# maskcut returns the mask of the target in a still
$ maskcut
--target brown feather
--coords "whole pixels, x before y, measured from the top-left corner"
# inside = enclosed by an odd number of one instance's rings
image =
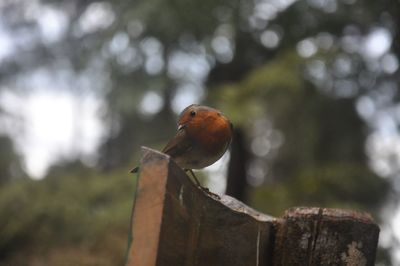
[[[192,148],[192,141],[185,135],[187,134],[185,129],[180,129],[177,133],[174,138],[171,139],[167,144],[162,151],[164,153],[169,155],[174,158],[184,154]]]

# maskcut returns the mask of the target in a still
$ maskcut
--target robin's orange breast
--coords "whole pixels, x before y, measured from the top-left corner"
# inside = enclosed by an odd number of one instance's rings
[[[232,131],[230,123],[227,119],[218,113],[214,113],[210,114],[204,114],[201,122],[199,123],[187,128],[188,135],[195,140],[198,144],[207,154],[211,155],[223,153],[225,152],[231,140],[232,135]]]
[[[180,166],[187,169],[200,169],[209,166],[221,158],[226,151],[231,141],[232,135],[232,129],[230,121],[218,111],[214,109],[210,110],[198,111],[195,118],[189,119],[183,123],[186,137],[189,141],[190,147],[185,153],[178,156],[173,157]]]

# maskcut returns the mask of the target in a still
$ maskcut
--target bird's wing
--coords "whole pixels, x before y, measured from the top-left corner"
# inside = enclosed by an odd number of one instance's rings
[[[186,153],[192,149],[193,145],[192,141],[187,137],[186,132],[183,128],[177,132],[176,136],[169,141],[162,151],[164,153],[169,155],[173,158],[175,158],[181,156],[181,155]]]

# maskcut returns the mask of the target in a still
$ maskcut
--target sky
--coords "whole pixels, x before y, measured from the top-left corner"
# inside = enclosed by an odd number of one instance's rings
[[[98,111],[101,107],[100,101],[92,97],[79,98],[71,93],[63,90],[52,90],[43,88],[31,93],[16,94],[6,90],[0,92],[0,103],[7,112],[19,118],[23,125],[17,126],[3,122],[3,130],[12,135],[17,136],[16,141],[18,151],[23,154],[24,158],[26,171],[34,178],[42,178],[45,174],[48,167],[53,163],[62,158],[73,158],[78,155],[90,165],[94,159],[91,155],[96,149],[100,141],[103,134],[103,126],[98,115]]]

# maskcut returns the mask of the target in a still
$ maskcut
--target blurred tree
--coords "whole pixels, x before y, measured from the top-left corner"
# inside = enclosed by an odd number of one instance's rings
[[[255,186],[267,184],[252,191],[251,203],[266,212],[281,215],[282,211],[294,205],[307,205],[351,207],[378,211],[388,191],[388,184],[369,169],[365,151],[366,126],[356,113],[354,99],[350,98],[336,98],[322,94],[308,81],[301,79],[303,66],[307,61],[294,54],[290,53],[276,58],[265,66],[255,70],[239,84],[222,86],[213,97],[224,100],[228,112],[233,114],[239,126],[252,129],[247,131],[251,135],[250,142],[244,146],[250,146],[253,153],[248,174],[249,182]],[[235,107],[243,106],[243,102],[257,107],[251,115],[252,121]],[[286,73],[283,77],[275,73]],[[262,101],[266,104],[256,104]],[[238,162],[234,162],[236,168]]]
[[[269,213],[278,214],[291,205],[314,204],[325,206],[349,206],[376,211],[387,194],[389,182],[393,183],[394,196],[399,193],[398,177],[400,162],[395,145],[379,148],[383,138],[398,139],[399,114],[398,108],[400,76],[399,71],[400,40],[399,5],[397,0],[373,1],[366,0],[248,1],[122,1],[87,1],[69,0],[21,1],[5,1],[0,4],[1,20],[5,28],[15,36],[12,52],[0,54],[0,88],[31,88],[32,80],[25,78],[39,71],[45,72],[75,92],[82,94],[93,92],[105,101],[105,111],[101,114],[108,130],[99,151],[98,169],[110,171],[133,163],[140,145],[157,146],[172,135],[175,129],[174,114],[189,103],[203,101],[217,106],[230,116],[243,138],[232,149],[231,166],[246,172],[247,180],[255,189],[245,187],[236,170],[230,170],[230,191],[236,195],[248,195],[252,205]],[[60,27],[52,34],[45,33],[48,23]],[[392,178],[380,179],[371,169],[378,173]],[[378,138],[371,138],[370,131]],[[251,154],[243,154],[247,149]]]
[[[46,176],[46,178],[63,178],[70,175],[71,176],[80,177],[84,178],[85,176],[92,175],[94,170],[90,167],[84,164],[81,160],[76,159],[74,160],[61,160],[57,162],[52,164],[50,168],[48,170]]]
[[[0,137],[0,186],[4,186],[7,183],[13,179],[26,177],[26,174],[22,168],[20,155],[18,155],[13,144],[13,140],[9,137],[4,135]]]
[[[248,152],[245,138],[244,134],[241,129],[236,128],[234,131],[233,139],[231,144],[229,165],[227,175],[227,184],[225,192],[226,194],[239,199],[244,202],[248,202],[248,197],[246,189],[247,185],[246,176],[246,168],[249,160],[249,156]]]
[[[29,50],[18,43],[17,47],[21,61],[18,56],[6,58],[0,68],[3,83],[9,83],[13,76],[31,72],[39,66],[55,71],[66,71],[81,78],[76,80],[71,79],[69,87],[75,90],[92,90],[105,97],[108,107],[104,119],[109,129],[101,148],[99,164],[104,170],[127,164],[132,158],[133,151],[137,151],[140,144],[156,143],[169,136],[160,137],[159,129],[163,128],[166,135],[172,134],[174,127],[169,123],[174,120],[172,109],[182,108],[186,102],[179,97],[186,93],[195,101],[199,101],[206,92],[204,87],[205,83],[212,87],[218,84],[240,81],[250,71],[278,55],[285,50],[294,50],[306,57],[312,56],[318,51],[320,56],[309,73],[303,76],[323,89],[349,94],[354,98],[361,94],[377,97],[369,92],[357,91],[357,86],[368,86],[381,83],[387,87],[390,79],[398,80],[393,73],[384,70],[396,59],[388,46],[380,53],[386,53],[386,60],[381,69],[373,68],[371,64],[379,59],[369,58],[365,50],[356,48],[367,38],[378,32],[388,33],[389,41],[398,38],[398,30],[395,23],[397,6],[396,1],[387,1],[387,5],[378,4],[372,1],[272,1],[211,1],[203,2],[200,9],[197,1],[175,1],[163,3],[156,1],[138,1],[134,3],[123,1],[56,1],[49,0],[33,4],[20,5],[14,1],[6,2],[1,9],[6,25],[22,38],[31,38]],[[44,34],[43,20],[39,17],[29,18],[29,10],[36,8],[45,10],[51,18],[56,17],[61,29],[51,37]],[[42,34],[27,36],[25,29]],[[146,134],[140,132],[146,124]],[[393,51],[396,47],[395,42],[391,42]]]
[[[85,177],[67,174],[56,177],[52,176],[39,181],[27,180],[13,183],[0,189],[0,265],[106,265],[123,264],[125,251],[127,243],[127,235],[129,224],[130,211],[132,207],[132,193],[135,189],[132,180],[126,178],[123,172],[116,172],[106,175],[94,174],[86,174]]]

